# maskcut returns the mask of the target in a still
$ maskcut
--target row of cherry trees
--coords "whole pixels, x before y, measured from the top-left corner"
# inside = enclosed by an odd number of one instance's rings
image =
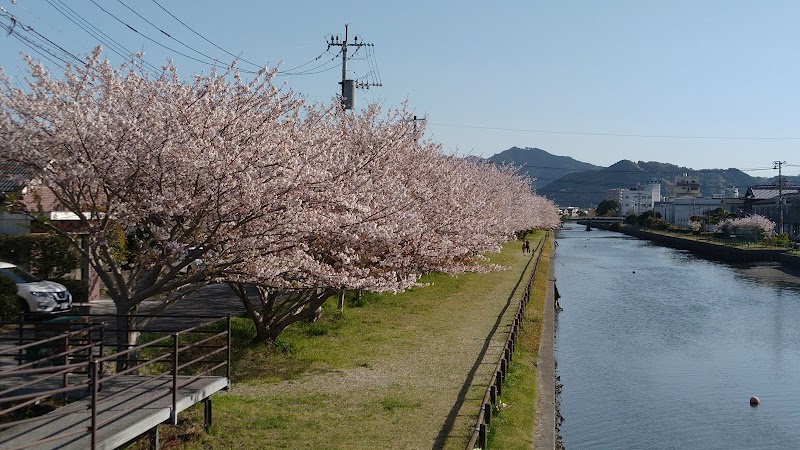
[[[440,146],[420,139],[425,127],[415,126],[404,105],[388,112],[373,104],[356,114],[331,106],[310,103],[271,82],[274,71],[245,82],[234,70],[181,81],[174,66],[166,66],[159,77],[151,77],[135,65],[114,68],[97,49],[80,68],[69,66],[64,77],[56,77],[28,58],[30,75],[24,88],[17,87],[4,74],[0,80],[0,157],[21,164],[43,188],[51,189],[63,208],[76,214],[89,243],[83,248],[75,237],[53,226],[53,231],[69,237],[86,254],[121,314],[131,316],[144,299],[165,295],[165,307],[206,282],[229,281],[242,298],[263,340],[275,338],[288,324],[308,316],[333,293],[340,290],[400,291],[414,284],[422,273],[433,271],[456,273],[483,268],[482,253],[495,251],[518,230],[555,227],[560,223],[555,205],[532,192],[529,181],[508,167],[499,167],[473,159],[443,155]],[[120,232],[128,236],[126,255],[121,259],[118,245]],[[131,321],[123,318],[119,327],[127,328]]]
[[[732,233],[741,230],[754,230],[768,238],[776,236],[776,224],[768,218],[758,214],[753,214],[745,217],[733,219],[727,219],[718,225],[719,229],[727,233]]]

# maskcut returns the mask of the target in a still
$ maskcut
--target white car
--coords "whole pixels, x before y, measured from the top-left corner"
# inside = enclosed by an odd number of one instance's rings
[[[55,282],[42,280],[13,264],[0,262],[0,275],[12,279],[17,285],[17,292],[24,314],[56,314],[69,312],[72,307],[72,296],[65,286]]]

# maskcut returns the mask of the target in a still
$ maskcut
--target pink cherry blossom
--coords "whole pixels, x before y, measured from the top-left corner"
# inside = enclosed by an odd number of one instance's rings
[[[264,338],[273,338],[291,323],[308,316],[332,293],[343,290],[401,291],[416,284],[421,274],[433,271],[453,273],[487,269],[483,253],[496,251],[520,230],[556,227],[560,221],[554,204],[533,192],[530,181],[511,168],[444,154],[438,144],[423,139],[424,124],[415,126],[405,104],[387,111],[374,104],[356,112],[309,102],[272,83],[273,71],[244,82],[233,66],[228,73],[194,76],[191,82],[182,81],[170,64],[155,78],[133,63],[117,68],[102,59],[98,48],[82,67],[70,66],[60,79],[29,58],[30,79],[22,90],[3,75],[0,102],[0,157],[20,164],[45,188],[51,190],[65,210],[76,213],[89,245],[81,248],[80,238],[46,222],[53,231],[71,239],[88,258],[121,314],[132,315],[145,298],[165,297],[165,307],[208,281],[229,282],[242,299]],[[128,236],[124,257],[120,257],[119,236]],[[247,295],[247,285],[257,286],[257,297]]]

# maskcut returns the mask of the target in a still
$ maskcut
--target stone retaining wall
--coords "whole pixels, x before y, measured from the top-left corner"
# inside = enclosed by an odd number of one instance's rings
[[[595,228],[619,232],[642,239],[646,239],[667,247],[685,250],[707,257],[733,263],[772,262],[779,262],[800,267],[800,257],[788,254],[786,249],[753,249],[734,247],[718,243],[702,240],[692,237],[675,236],[631,227],[616,227],[612,225],[600,224],[591,224]]]

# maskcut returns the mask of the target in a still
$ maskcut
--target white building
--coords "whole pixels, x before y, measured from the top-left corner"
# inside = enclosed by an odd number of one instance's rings
[[[658,204],[656,209],[661,215],[662,219],[674,225],[684,228],[689,228],[689,223],[692,216],[707,216],[716,209],[722,207],[723,199],[717,198],[695,198],[688,195],[683,197],[674,199],[673,201]]]
[[[646,211],[654,209],[655,203],[661,201],[661,186],[659,181],[655,179],[647,180],[646,187],[643,188],[638,186],[636,188],[619,190],[620,216],[626,216],[630,214],[640,214]]]
[[[560,208],[559,211],[561,215],[565,215],[571,218],[579,217],[580,213],[580,209],[574,206],[570,206],[565,208]]]

